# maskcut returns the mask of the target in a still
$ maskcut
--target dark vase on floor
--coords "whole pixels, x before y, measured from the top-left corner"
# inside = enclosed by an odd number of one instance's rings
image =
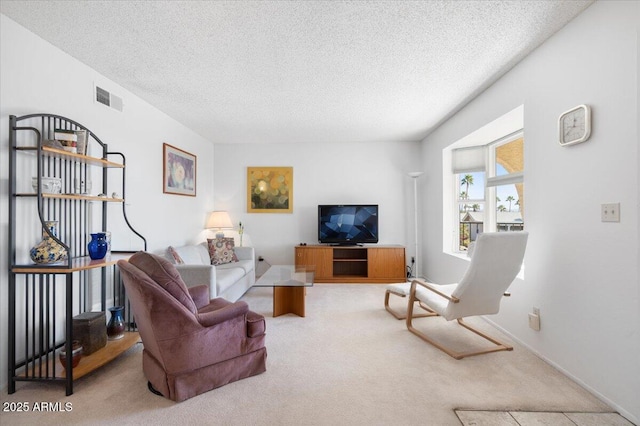
[[[83,348],[79,341],[74,340],[72,343],[72,368],[75,368],[79,363],[82,357],[83,353]],[[59,360],[65,370],[66,368],[66,359],[67,359],[65,347],[62,348],[59,354]]]
[[[115,340],[119,339],[123,337],[125,332],[125,324],[123,315],[124,307],[122,306],[116,306],[109,309],[111,317],[107,325],[107,335],[109,340]]]
[[[108,243],[106,239],[106,233],[102,232],[99,233],[92,233],[91,236],[92,238],[88,245],[88,249],[90,258],[94,260],[104,259],[108,249]]]

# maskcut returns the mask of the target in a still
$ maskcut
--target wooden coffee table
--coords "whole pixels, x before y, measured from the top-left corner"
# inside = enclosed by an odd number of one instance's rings
[[[273,318],[282,315],[292,313],[301,317],[305,317],[305,301],[306,287],[313,286],[314,273],[313,271],[291,265],[273,265],[258,279],[254,285],[256,287],[273,287]]]

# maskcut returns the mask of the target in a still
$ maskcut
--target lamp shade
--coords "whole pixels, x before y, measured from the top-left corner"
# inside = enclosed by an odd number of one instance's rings
[[[233,228],[232,222],[227,212],[225,211],[212,211],[209,216],[206,225],[207,229],[213,228],[214,229],[229,229]]]

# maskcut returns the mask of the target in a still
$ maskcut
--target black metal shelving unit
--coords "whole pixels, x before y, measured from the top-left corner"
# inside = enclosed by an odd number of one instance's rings
[[[140,241],[140,249],[147,250],[146,239],[132,227],[126,215],[125,202],[125,157],[122,153],[109,151],[107,145],[86,127],[70,119],[58,115],[38,113],[19,117],[10,115],[9,197],[8,262],[9,268],[8,393],[14,393],[18,381],[57,381],[65,384],[67,396],[73,394],[73,381],[112,360],[137,342],[138,336],[116,264],[118,260],[129,256],[131,252],[112,251],[104,260],[90,260],[87,249],[91,230],[108,231],[108,203],[122,204],[122,217],[127,228]],[[123,339],[108,342],[106,347],[83,359],[77,367],[71,368],[72,357],[67,357],[65,368],[58,364],[56,351],[63,346],[70,354],[73,337],[72,319],[74,315],[91,310],[98,302],[102,311],[106,311],[108,306],[124,305],[128,332]],[[18,237],[32,229],[42,230],[67,249],[68,257],[66,261],[54,264],[35,264],[25,256],[34,241]],[[43,141],[54,139],[54,132],[58,130],[86,130],[88,150],[99,152],[94,156],[74,153],[46,146]],[[74,182],[85,182],[99,175],[101,194],[108,194],[108,178],[111,171],[121,172],[121,197],[108,197],[79,193]],[[45,176],[61,178],[62,185],[61,194],[42,193],[41,178]],[[31,192],[25,188],[33,173],[37,173],[37,189]],[[45,221],[58,221],[58,235],[53,235],[45,225]],[[99,205],[99,212],[94,212],[94,205]]]

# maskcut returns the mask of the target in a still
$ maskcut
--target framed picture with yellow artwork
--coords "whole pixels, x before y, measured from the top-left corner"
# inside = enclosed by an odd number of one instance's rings
[[[293,167],[247,167],[247,212],[252,213],[291,213],[293,210]]]

